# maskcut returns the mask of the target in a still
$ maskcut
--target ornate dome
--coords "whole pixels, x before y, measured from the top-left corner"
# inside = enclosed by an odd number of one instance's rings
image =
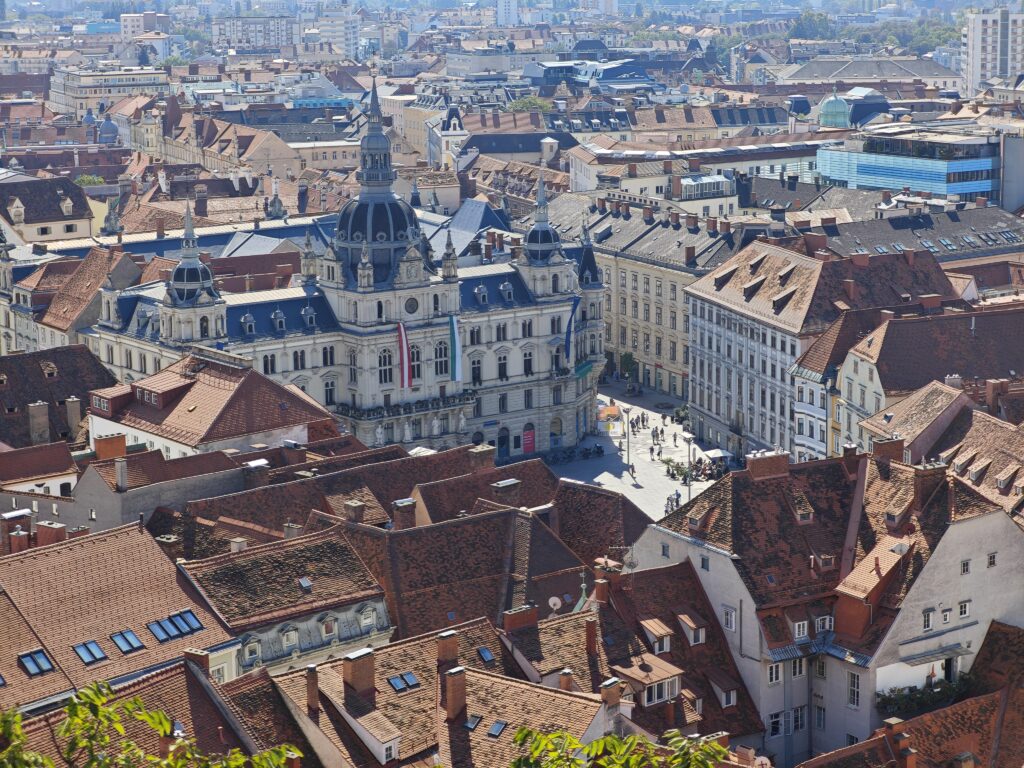
[[[380,108],[375,81],[371,91],[369,110],[367,114],[367,131],[360,143],[360,167],[357,174],[361,187],[358,197],[346,203],[339,212],[332,248],[336,258],[342,263],[349,283],[354,284],[364,244],[368,245],[369,259],[373,266],[373,280],[375,284],[386,284],[393,278],[399,261],[403,258],[411,242],[418,241],[421,237],[416,215],[412,206],[393,192],[392,184],[396,176],[391,163],[391,141],[383,130],[383,118]]]
[[[197,249],[197,241],[194,234],[192,217],[190,205],[186,202],[184,228],[182,240],[182,256],[172,275],[168,290],[175,305],[193,304],[204,295],[214,299],[219,297],[214,285],[213,273],[209,266],[199,259]]]

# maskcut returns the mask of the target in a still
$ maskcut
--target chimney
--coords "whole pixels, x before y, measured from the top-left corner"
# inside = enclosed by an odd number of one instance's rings
[[[850,260],[853,266],[859,268],[868,268],[870,265],[870,257],[869,253],[858,252],[850,254]]]
[[[345,501],[343,506],[345,519],[355,523],[363,523],[365,512],[365,505],[363,502],[353,499]]]
[[[882,203],[886,205],[890,205],[892,201],[892,194],[890,190],[883,190],[882,195]]]
[[[181,538],[174,534],[164,534],[154,538],[156,542],[167,557],[173,562],[183,555],[183,544]]]
[[[183,651],[184,660],[192,663],[198,667],[207,679],[210,675],[210,654],[204,650],[190,647]]]
[[[721,235],[725,236],[731,233],[731,223],[728,219],[724,219],[719,222],[719,231]]]
[[[605,579],[597,579],[594,583],[594,598],[597,602],[607,604],[609,599],[609,582]]]
[[[205,217],[208,215],[208,189],[206,184],[197,184],[195,187],[195,200],[194,211],[196,216]]]
[[[921,308],[933,310],[941,308],[942,297],[940,294],[932,293],[922,294],[918,297]]]
[[[670,221],[673,228],[678,228],[680,224],[680,215],[678,211],[671,211],[670,214]]]
[[[235,537],[229,540],[230,550],[231,553],[237,553],[245,551],[247,547],[247,540],[243,537]]]
[[[573,689],[573,673],[572,669],[567,667],[561,670],[559,677],[559,689],[564,691],[571,692]]]
[[[459,652],[459,636],[457,632],[453,630],[447,630],[437,635],[437,660],[439,665],[447,662],[457,663]]]
[[[484,252],[483,257],[485,263],[489,263],[493,261],[493,243],[488,242],[484,244]]]
[[[375,664],[373,648],[368,647],[350,653],[343,657],[343,679],[345,683],[361,696],[372,698],[375,692]]]
[[[303,525],[287,522],[283,526],[284,540],[295,538],[301,535],[303,530]]]
[[[682,196],[682,177],[678,175],[673,175],[671,179],[671,194],[673,200],[679,200]]]
[[[596,656],[598,647],[597,632],[597,619],[594,617],[590,617],[585,620],[586,651],[588,656]]]
[[[319,699],[318,669],[316,664],[308,664],[305,672],[307,712],[314,718],[319,712],[320,706]]]
[[[493,490],[495,501],[509,506],[518,507],[520,497],[521,481],[513,477],[490,484]]]
[[[95,456],[96,460],[103,460],[125,456],[127,452],[126,449],[126,435],[122,433],[93,438]]]
[[[603,214],[607,212],[607,200],[603,197],[598,197],[596,203],[597,201],[597,208],[600,213]]]
[[[826,263],[830,261],[832,256],[831,250],[823,249],[818,249],[814,251],[814,257],[819,260]]]
[[[902,461],[904,454],[904,442],[903,438],[897,436],[889,439],[875,440],[873,443],[872,453],[875,459],[888,463],[892,461]]]
[[[495,246],[498,252],[503,252],[505,249],[505,237],[504,233],[498,232],[496,238]]]
[[[628,202],[620,202],[619,207],[621,215],[623,219],[629,219],[631,216],[631,208]]]
[[[506,633],[514,632],[524,628],[536,627],[538,620],[538,610],[536,606],[531,604],[527,604],[518,608],[505,611],[502,616],[502,627]]]
[[[65,399],[66,416],[69,428],[69,434],[74,435],[76,432],[82,420],[82,411],[80,399],[73,395]]]
[[[67,528],[65,524],[47,520],[42,520],[37,522],[36,529],[36,546],[41,547],[56,543],[62,542],[67,539]]]
[[[649,223],[653,222],[653,206],[643,206],[643,219],[645,223]]]
[[[975,206],[978,208],[986,208],[988,205],[988,201],[987,197],[979,196],[975,198]]]
[[[469,468],[470,472],[474,472],[494,466],[496,451],[495,447],[485,444],[473,447],[468,451],[469,459]]]
[[[414,499],[408,498],[392,501],[392,530],[404,530],[416,527],[416,503]]]
[[[156,230],[156,238],[162,239],[166,237],[165,228],[165,220],[163,216],[157,217],[155,222]]]
[[[600,687],[600,693],[602,701],[607,713],[610,729],[612,733],[621,735],[622,727],[622,722],[620,705],[621,691],[621,684],[618,678],[612,677],[602,683]]]
[[[708,217],[706,220],[706,227],[708,234],[714,236],[718,231],[718,221],[717,217]]]
[[[788,451],[765,451],[764,452],[748,454],[746,458],[747,464],[746,470],[754,481],[788,476],[790,467]]]
[[[663,173],[667,174],[671,174],[673,171],[672,160],[663,160]]]
[[[855,304],[858,299],[858,287],[856,281],[852,279],[844,279],[842,282],[845,293],[849,301]]]
[[[297,199],[297,212],[301,215],[306,213],[308,207],[309,191],[309,185],[307,180],[301,177],[298,182]]]
[[[696,262],[696,249],[694,245],[686,245],[684,248],[684,258],[686,266],[694,266]]]
[[[29,548],[29,535],[28,531],[23,530],[21,525],[17,525],[14,529],[8,536],[8,543],[10,555],[22,552]]]
[[[119,492],[124,492],[128,490],[128,482],[127,459],[123,457],[114,458],[115,476],[115,489]]]
[[[946,478],[946,465],[940,461],[928,464],[914,465],[914,493],[912,509],[916,512],[922,510],[927,502]]]
[[[637,164],[633,163],[629,163],[627,166],[628,172],[628,178],[636,178],[638,171]]]
[[[698,226],[698,218],[696,214],[687,213],[686,218],[686,228],[692,231],[696,230]]]
[[[453,721],[464,715],[466,707],[466,676],[464,667],[458,665],[445,673],[445,704],[446,720]]]
[[[28,416],[31,445],[36,445],[45,444],[50,442],[50,431],[49,416],[48,412],[49,404],[44,401],[40,400],[28,405]]]

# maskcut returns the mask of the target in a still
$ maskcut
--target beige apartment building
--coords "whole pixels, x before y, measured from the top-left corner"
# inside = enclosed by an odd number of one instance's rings
[[[170,90],[168,73],[162,69],[142,67],[129,67],[98,69],[84,69],[76,67],[61,67],[54,70],[51,80],[49,94],[46,104],[47,108],[58,114],[70,115],[80,121],[91,108],[94,114],[101,114],[111,105],[128,96],[168,94]]]

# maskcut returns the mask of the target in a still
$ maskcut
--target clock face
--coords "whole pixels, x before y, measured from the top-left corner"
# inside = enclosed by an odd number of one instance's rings
[[[408,298],[405,303],[405,309],[408,314],[414,314],[418,309],[418,303],[417,299],[413,298]]]

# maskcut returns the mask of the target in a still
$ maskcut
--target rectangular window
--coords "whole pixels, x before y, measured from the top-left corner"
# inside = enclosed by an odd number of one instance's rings
[[[777,737],[782,735],[782,713],[780,712],[770,713],[767,720],[767,731],[766,736],[769,738]]]
[[[996,553],[989,553],[987,557],[987,567],[990,568],[995,567],[996,563]]]
[[[860,707],[860,674],[848,671],[848,706],[856,708]]]
[[[700,558],[700,566],[702,570],[706,571],[710,571],[710,560],[708,556],[702,555]]]
[[[794,635],[795,639],[805,639],[808,635],[808,622],[804,621],[799,621],[794,623]]]
[[[966,559],[961,561],[960,568],[960,575],[968,575],[970,572],[970,560]]]
[[[723,607],[723,627],[727,630],[732,631],[736,631],[736,610],[730,607]]]
[[[945,608],[942,612],[942,624],[947,624],[951,621],[952,608]]]
[[[934,612],[933,608],[923,612],[923,631],[930,631],[932,628],[932,620]]]
[[[778,663],[768,664],[767,672],[768,685],[777,685],[781,680],[782,673],[781,672],[781,665]]]
[[[792,729],[794,732],[804,730],[806,727],[806,705],[802,705],[792,709]]]
[[[826,708],[820,705],[815,705],[815,725],[816,729],[823,730],[826,728]]]
[[[791,676],[794,678],[802,677],[805,672],[804,659],[802,658],[793,659],[791,663]]]
[[[666,543],[661,543],[661,556],[664,558],[670,558],[670,545]]]
[[[960,618],[965,618],[969,617],[970,613],[970,601],[960,601],[958,605]]]
[[[827,665],[824,657],[818,656],[814,662],[815,676],[821,679],[826,679],[827,673]]]

